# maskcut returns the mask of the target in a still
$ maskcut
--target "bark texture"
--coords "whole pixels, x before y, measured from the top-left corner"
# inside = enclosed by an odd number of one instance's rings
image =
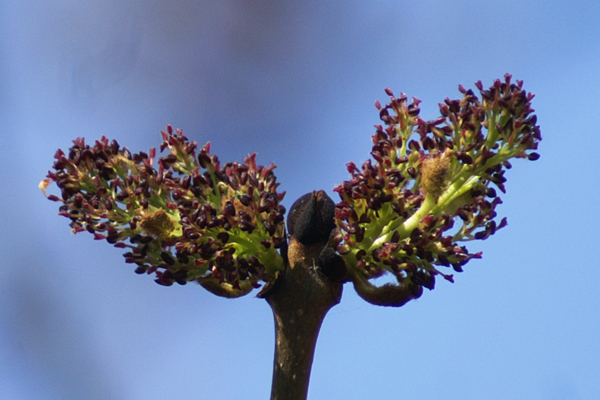
[[[317,338],[323,319],[330,308],[339,303],[342,292],[342,283],[329,281],[317,268],[319,254],[323,247],[323,244],[305,245],[291,237],[288,252],[288,268],[265,297],[274,312],[276,340],[273,378],[271,400],[305,400],[307,396],[310,374]]]

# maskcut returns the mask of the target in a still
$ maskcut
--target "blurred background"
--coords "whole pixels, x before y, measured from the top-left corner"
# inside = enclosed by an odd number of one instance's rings
[[[479,78],[487,86],[508,72],[525,81],[525,89],[537,94],[533,102],[543,134],[539,162],[513,161],[499,215],[508,217],[509,225],[489,240],[470,243],[470,251],[484,251],[483,259],[470,262],[453,284],[440,280],[435,290],[399,309],[379,308],[363,302],[348,285],[341,303],[331,310],[324,323],[316,350],[309,395],[310,399],[600,399],[600,298],[598,188],[600,184],[598,106],[600,83],[600,2],[573,0],[339,1],[167,1],[5,0],[0,3],[0,182],[0,399],[130,400],[163,399],[267,399],[270,393],[274,331],[270,307],[252,295],[236,300],[219,299],[195,285],[162,287],[125,264],[120,251],[85,234],[71,235],[67,220],[57,216],[58,204],[45,200],[37,186],[52,166],[55,149],[67,149],[76,136],[92,141],[104,135],[137,152],[160,144],[159,132],[168,122],[202,145],[209,140],[220,160],[238,160],[255,151],[261,164],[275,162],[287,209],[300,194],[323,188],[337,201],[331,188],[349,177],[344,163],[368,159],[373,125],[379,122],[373,101],[386,99],[385,86],[421,99],[424,119],[438,117],[437,106],[445,97],[459,98],[458,83],[470,89]]]

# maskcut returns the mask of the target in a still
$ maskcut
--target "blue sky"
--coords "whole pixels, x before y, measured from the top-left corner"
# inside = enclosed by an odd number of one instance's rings
[[[421,98],[424,118],[437,118],[437,104],[447,97],[458,98],[458,83],[470,88],[480,78],[486,86],[509,71],[536,95],[533,104],[542,130],[541,159],[535,162],[516,161],[508,173],[507,192],[497,210],[510,224],[487,241],[472,243],[468,249],[484,251],[483,259],[470,262],[454,284],[440,281],[435,290],[399,309],[379,308],[364,302],[347,286],[341,303],[330,311],[320,332],[308,398],[357,399],[600,399],[600,274],[597,256],[600,220],[595,207],[598,203],[600,131],[596,119],[600,81],[600,3],[585,1],[304,1],[71,1],[7,1],[0,3],[0,104],[2,177],[0,252],[0,392],[5,399],[266,399],[270,392],[274,329],[270,307],[252,295],[236,300],[219,299],[195,285],[165,288],[134,272],[117,250],[84,234],[73,236],[66,220],[57,216],[57,205],[44,199],[36,186],[51,166],[56,148],[68,148],[76,136],[92,140],[105,135],[137,152],[159,145],[159,132],[168,122],[202,145],[209,140],[221,160],[239,160],[255,150],[261,163],[275,162],[288,209],[297,197],[314,189],[330,190],[347,177],[345,162],[367,160],[373,124],[379,123],[373,100],[385,98],[384,87]]]

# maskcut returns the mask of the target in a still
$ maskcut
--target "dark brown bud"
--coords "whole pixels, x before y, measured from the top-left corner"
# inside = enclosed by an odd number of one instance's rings
[[[330,233],[335,227],[334,219],[335,205],[329,196],[323,191],[314,191],[300,197],[292,206],[288,215],[287,223],[289,234],[301,243],[307,245],[318,243],[324,244],[328,241]]]
[[[324,247],[319,255],[318,264],[321,271],[328,279],[333,281],[340,282],[344,281],[346,277],[347,268],[343,260],[340,256],[336,254],[332,248],[328,247]]]

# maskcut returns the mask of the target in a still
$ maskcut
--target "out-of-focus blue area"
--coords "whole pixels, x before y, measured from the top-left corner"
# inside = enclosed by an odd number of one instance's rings
[[[45,200],[37,186],[51,166],[56,148],[66,149],[78,135],[90,141],[105,135],[137,152],[160,144],[159,132],[168,122],[201,144],[209,141],[221,160],[239,160],[255,150],[261,163],[275,162],[288,208],[297,197],[314,189],[330,189],[348,177],[344,163],[366,161],[377,114],[372,101],[385,98],[384,86],[422,99],[422,117],[437,118],[437,104],[446,97],[459,98],[458,83],[471,88],[479,78],[487,85],[508,71],[536,96],[534,103],[543,137],[539,162],[514,161],[499,214],[509,218],[509,226],[485,242],[470,243],[470,250],[484,250],[484,259],[471,261],[454,285],[441,280],[435,290],[400,309],[377,308],[360,300],[348,285],[342,301],[326,318],[317,347],[309,395],[313,399],[600,399],[600,274],[597,256],[600,220],[597,209],[600,185],[598,107],[600,80],[600,3],[585,1],[328,1],[66,1],[5,1],[0,4],[0,175],[2,183],[0,217],[0,399],[88,399],[266,399],[270,391],[274,331],[269,306],[252,296],[236,300],[219,299],[195,285],[167,288],[156,285],[149,277],[137,276],[116,249],[85,234],[72,235],[66,219],[57,217],[58,204]]]

